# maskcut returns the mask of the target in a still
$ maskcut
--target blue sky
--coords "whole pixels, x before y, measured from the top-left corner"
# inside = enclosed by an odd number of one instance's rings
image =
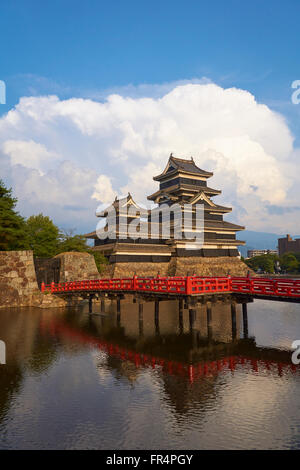
[[[61,100],[80,98],[103,102],[111,92],[136,97],[146,96],[159,97],[163,95],[163,85],[172,90],[172,84],[203,82],[203,77],[224,89],[234,87],[249,91],[257,101],[282,114],[294,139],[295,149],[300,145],[300,106],[291,103],[292,81],[300,79],[299,60],[299,28],[300,4],[299,0],[277,1],[262,0],[243,1],[231,0],[191,1],[163,0],[141,1],[129,0],[96,1],[58,0],[47,1],[27,0],[2,0],[0,37],[1,42],[0,79],[5,81],[7,89],[7,105],[0,105],[0,112],[3,116],[16,105],[21,97],[37,97],[43,95],[55,95]],[[41,145],[40,137],[26,135],[22,130],[22,141],[29,140]],[[44,142],[48,152],[59,152]],[[127,182],[123,180],[115,183],[119,188]],[[7,173],[7,180],[13,183],[11,175]],[[15,132],[13,140],[21,139]],[[273,208],[275,201],[269,201]],[[295,207],[295,197],[291,204]]]
[[[248,89],[259,100],[277,108],[283,107],[285,112],[293,117],[295,112],[290,102],[291,82],[299,77],[299,27],[300,5],[299,0],[279,1],[275,0],[227,1],[146,1],[123,0],[101,1],[56,0],[52,1],[22,0],[1,0],[1,78],[7,82],[7,109],[16,103],[19,97],[33,89],[37,92],[57,92],[61,97],[87,95],[89,91],[106,89],[132,84],[168,82],[205,76],[226,87],[235,86]],[[293,125],[299,130],[296,121]]]

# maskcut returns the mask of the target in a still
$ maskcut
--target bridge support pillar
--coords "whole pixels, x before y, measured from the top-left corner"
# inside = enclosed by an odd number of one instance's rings
[[[194,324],[196,317],[196,310],[194,308],[190,308],[189,311],[189,323],[190,329],[192,332],[194,325]]]
[[[159,333],[159,300],[155,300],[154,305],[154,315],[155,327],[155,331],[158,335]]]
[[[179,299],[179,329],[180,333],[183,333],[183,299]]]
[[[90,294],[89,297],[89,314],[92,314],[93,312],[93,300],[94,294]]]
[[[101,303],[100,305],[101,313],[105,313],[105,303],[104,298],[101,297]]]
[[[212,306],[210,302],[207,302],[206,306],[207,320],[207,335],[209,340],[211,340],[212,336]]]
[[[143,316],[143,305],[142,301],[139,301],[139,319],[141,318],[142,320]]]
[[[237,334],[236,314],[236,305],[233,301],[231,304],[231,311],[232,329],[232,339],[235,340],[236,340]]]
[[[138,306],[138,311],[139,329],[139,335],[142,336],[143,334],[143,304],[141,300],[139,300]]]
[[[192,332],[196,318],[196,306],[197,302],[195,298],[190,298],[188,299],[187,300],[187,304],[189,312],[189,323],[190,331]]]
[[[244,338],[247,339],[248,337],[248,320],[247,307],[247,303],[243,303],[242,305],[243,321],[243,330]]]
[[[193,348],[198,349],[200,344],[200,335],[199,330],[198,332],[195,328],[192,333],[192,338]]]
[[[121,298],[119,297],[117,297],[117,324],[120,324],[121,314]]]

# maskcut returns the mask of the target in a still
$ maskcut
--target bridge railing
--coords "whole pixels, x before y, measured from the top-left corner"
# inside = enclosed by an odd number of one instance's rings
[[[186,278],[186,293],[191,295],[207,293],[214,293],[231,292],[231,279],[228,277],[199,277],[194,276]]]
[[[255,295],[260,295],[284,297],[300,297],[300,279],[291,279],[269,278],[250,278],[236,277],[231,279],[231,288],[232,292],[239,293],[245,293]]]
[[[75,281],[59,283],[53,283],[46,285],[43,282],[41,288],[42,292],[48,291],[52,293],[61,293],[91,291],[100,291],[141,292],[192,295],[197,295],[213,293],[222,293],[231,292],[243,294],[272,296],[285,297],[300,297],[300,279],[261,278],[239,277],[204,277],[194,276],[158,277],[154,278],[133,276],[133,278],[105,279]]]
[[[46,284],[42,283],[41,288],[42,292],[48,291],[52,293],[91,291],[136,291],[145,292],[194,295],[197,294],[219,292],[229,292],[231,288],[231,281],[229,277],[203,277],[191,276],[161,277],[151,278],[134,276],[133,278],[105,279],[75,281]]]

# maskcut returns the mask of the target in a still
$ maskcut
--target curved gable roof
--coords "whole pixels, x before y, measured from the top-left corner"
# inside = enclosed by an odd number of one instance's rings
[[[192,157],[189,159],[183,159],[174,157],[171,153],[167,165],[164,170],[160,175],[153,177],[154,180],[160,180],[170,175],[170,174],[180,172],[203,176],[207,178],[212,177],[214,173],[203,170],[196,165]]]

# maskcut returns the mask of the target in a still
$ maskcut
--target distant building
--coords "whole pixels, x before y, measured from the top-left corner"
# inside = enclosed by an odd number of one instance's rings
[[[277,250],[261,249],[253,249],[247,251],[247,257],[250,258],[267,254],[271,254],[278,255],[278,251]]]
[[[300,239],[297,239],[293,240],[291,236],[288,233],[285,238],[282,238],[278,239],[278,243],[279,255],[281,256],[286,253],[289,252],[300,253]]]

